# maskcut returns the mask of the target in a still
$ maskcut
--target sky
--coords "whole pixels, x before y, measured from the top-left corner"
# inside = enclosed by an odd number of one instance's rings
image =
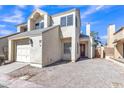
[[[30,16],[33,10],[38,8],[45,11],[50,15],[56,14],[62,12],[75,8],[80,9],[81,21],[81,30],[85,35],[86,25],[88,23],[92,24],[91,25],[91,31],[95,31],[99,33],[99,37],[101,38],[102,43],[106,44],[107,34],[107,28],[109,25],[110,24],[115,24],[116,26],[116,32],[120,27],[124,26],[124,6],[106,5],[72,5],[65,6],[65,5],[31,5],[2,5],[4,6],[0,6],[0,36],[5,36],[9,34],[16,33],[16,25],[21,24],[19,23],[27,22],[28,17]]]

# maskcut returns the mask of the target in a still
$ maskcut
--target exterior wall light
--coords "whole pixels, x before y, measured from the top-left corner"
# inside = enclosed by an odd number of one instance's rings
[[[39,40],[39,45],[41,48],[42,44],[42,40]]]
[[[30,43],[33,48],[33,40],[31,39],[29,39],[29,45]]]

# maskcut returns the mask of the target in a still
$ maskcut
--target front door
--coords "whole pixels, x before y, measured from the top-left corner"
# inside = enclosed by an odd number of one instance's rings
[[[85,44],[80,44],[80,55],[81,57],[85,57]]]

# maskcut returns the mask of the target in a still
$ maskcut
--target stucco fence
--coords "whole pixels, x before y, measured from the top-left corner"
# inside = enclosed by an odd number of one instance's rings
[[[96,56],[95,54],[96,58],[103,58],[114,57],[114,48],[110,47],[97,47],[96,50]]]
[[[105,54],[104,47],[97,47],[95,50],[95,57],[98,58],[105,58]]]
[[[114,55],[114,48],[112,47],[104,47],[105,54],[105,58],[112,57],[113,59]]]

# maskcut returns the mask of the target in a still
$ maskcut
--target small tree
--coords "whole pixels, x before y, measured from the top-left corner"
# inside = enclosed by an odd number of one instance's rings
[[[93,46],[97,47],[100,43],[102,46],[101,40],[98,34],[98,32],[93,31],[92,30],[90,34],[93,38]]]

